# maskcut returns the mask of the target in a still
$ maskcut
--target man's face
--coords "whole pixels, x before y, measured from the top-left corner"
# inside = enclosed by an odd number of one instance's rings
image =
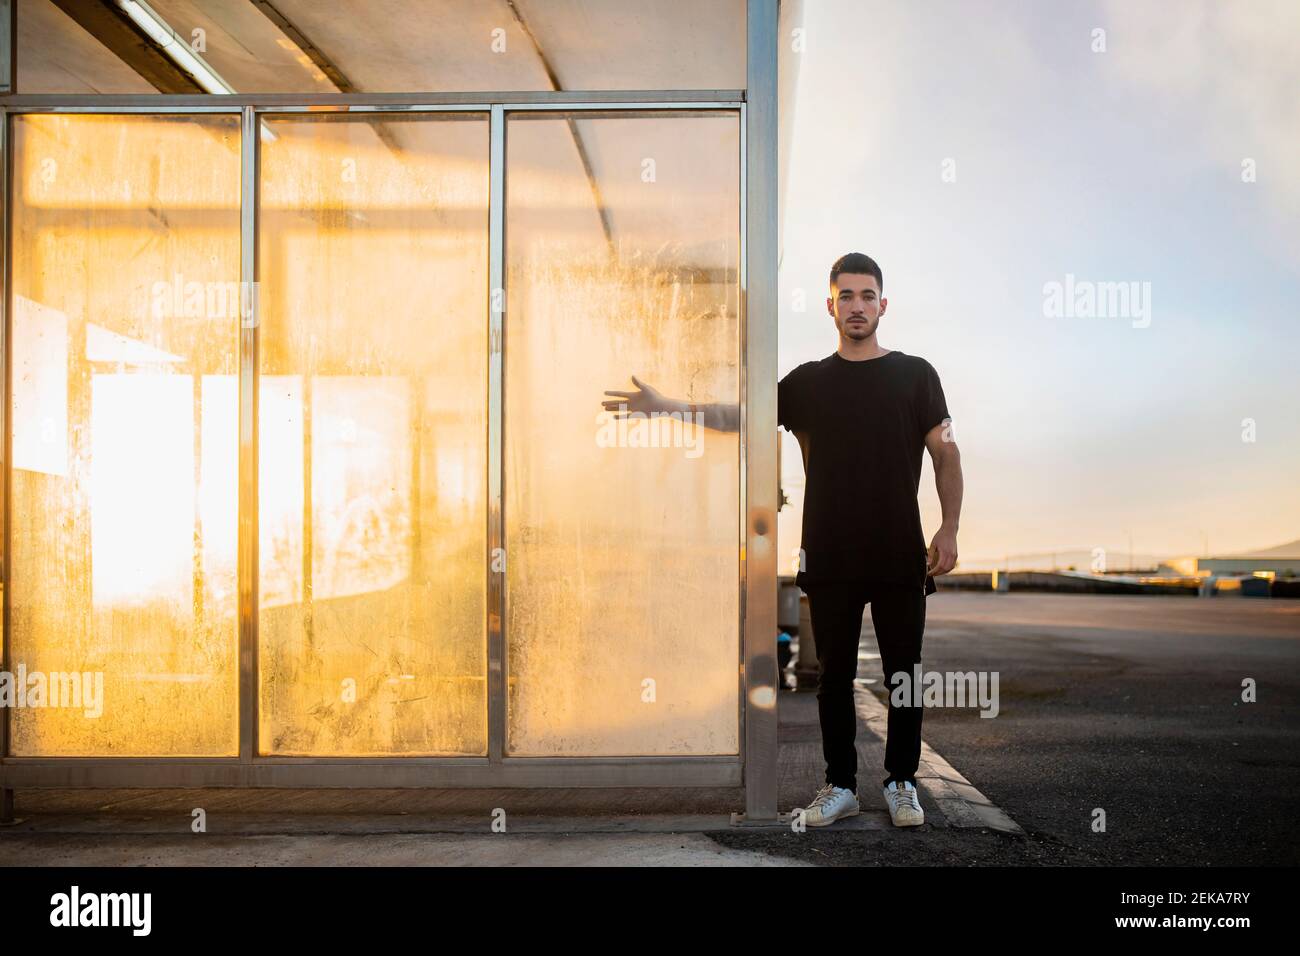
[[[842,337],[857,340],[866,339],[875,333],[880,318],[885,312],[888,300],[882,297],[875,277],[869,274],[841,273],[831,290],[832,294],[827,300],[828,311],[833,318]]]

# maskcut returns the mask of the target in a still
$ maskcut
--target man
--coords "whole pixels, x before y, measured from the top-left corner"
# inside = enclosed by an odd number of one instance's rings
[[[926,598],[937,590],[932,577],[950,572],[957,560],[956,536],[963,486],[959,457],[939,376],[925,359],[880,347],[876,333],[887,308],[881,269],[869,256],[851,252],[832,265],[827,308],[840,336],[836,351],[823,360],[801,364],[778,382],[778,423],[796,436],[802,450],[806,475],[801,566],[795,582],[807,593],[820,669],[818,702],[827,780],[804,811],[805,823],[820,827],[859,813],[854,690],[863,612],[869,603],[888,689],[902,676],[909,680],[921,654]],[[883,792],[894,825],[915,826],[925,822],[914,783],[921,749],[922,712],[918,694],[911,695],[914,706],[896,706],[890,694]],[[630,413],[697,413],[708,428],[739,430],[738,405],[695,405],[667,398],[634,377],[638,392],[606,391],[622,398],[603,402],[606,409]],[[931,453],[943,520],[927,551],[917,503],[923,448]]]

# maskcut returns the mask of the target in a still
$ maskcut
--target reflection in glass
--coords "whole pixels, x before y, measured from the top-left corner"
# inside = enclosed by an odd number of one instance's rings
[[[672,421],[615,424],[601,405],[606,388],[631,388],[630,375],[695,402],[739,401],[739,125],[733,113],[559,115],[514,114],[507,123],[507,292],[505,351],[505,505],[507,554],[508,752],[513,755],[667,755],[734,754],[738,752],[739,572],[738,436]]]
[[[237,363],[239,250],[239,123],[235,116],[154,117],[37,114],[13,116],[12,450],[11,670],[40,675],[50,692],[43,703],[12,710],[14,755],[216,756],[238,754],[236,583]],[[94,696],[98,674],[103,698],[69,707],[74,691]]]
[[[488,124],[483,113],[377,117],[337,115],[268,117],[274,140],[263,140],[260,204],[259,580],[260,752],[271,754],[353,756],[486,753],[486,423]]]

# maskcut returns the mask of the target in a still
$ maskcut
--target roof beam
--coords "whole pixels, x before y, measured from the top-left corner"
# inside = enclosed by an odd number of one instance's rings
[[[336,87],[340,93],[354,93],[361,92],[336,64],[269,0],[249,0],[252,4],[302,52]],[[403,149],[389,123],[379,122],[377,117],[370,125],[377,137],[393,152],[400,155]]]
[[[612,256],[614,248],[609,210],[602,197],[587,150],[572,117],[566,117],[566,122],[592,193],[606,241]],[[554,91],[561,91],[563,87],[555,70],[530,27],[524,19],[514,0],[504,0],[518,24],[530,41]]]
[[[347,93],[360,92],[340,68],[269,0],[249,0],[255,7],[310,59],[313,64],[335,85],[339,92]]]
[[[110,0],[52,0],[61,10],[138,74],[162,93],[177,94],[207,93],[198,83],[160,50],[153,40]]]

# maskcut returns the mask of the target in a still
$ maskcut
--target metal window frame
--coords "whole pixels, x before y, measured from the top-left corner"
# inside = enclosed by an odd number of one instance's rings
[[[0,714],[0,819],[12,806],[13,789],[61,787],[458,787],[746,787],[746,820],[775,820],[777,772],[776,705],[776,405],[775,401],[777,224],[776,67],[777,0],[748,0],[747,90],[341,94],[0,96],[0,200],[3,204],[1,349],[3,353],[3,406],[0,410],[3,456],[3,622],[0,669],[10,670],[11,436],[12,357],[11,353],[12,115],[39,113],[233,114],[241,117],[240,287],[254,290],[252,322],[241,317],[239,340],[239,754],[231,757],[10,757],[9,709]],[[739,114],[740,168],[739,262],[740,282],[739,590],[738,755],[658,756],[512,757],[506,754],[505,574],[491,571],[492,548],[503,547],[504,309],[494,309],[493,289],[505,289],[504,158],[507,113],[550,110],[605,112],[614,110],[731,111]],[[488,754],[482,756],[338,758],[257,754],[257,404],[259,328],[257,290],[257,197],[260,117],[288,113],[440,113],[461,111],[485,113],[490,125],[489,192],[487,603]]]
[[[16,88],[17,14],[17,0],[0,0],[0,94],[12,94]]]

